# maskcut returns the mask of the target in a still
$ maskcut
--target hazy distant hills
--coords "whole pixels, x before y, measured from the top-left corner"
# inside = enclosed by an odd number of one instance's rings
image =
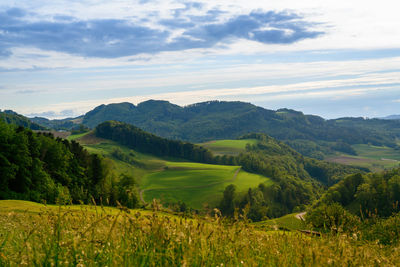
[[[391,120],[400,120],[400,115],[391,115],[384,117],[380,118],[380,119]]]
[[[359,118],[343,118],[332,120],[326,120],[318,116],[310,115],[305,115],[301,112],[288,109],[282,109],[275,111],[262,108],[249,103],[239,102],[212,101],[195,104],[183,107],[164,101],[149,100],[136,105],[129,103],[124,103],[101,105],[79,118],[54,121],[47,121],[45,125],[50,128],[52,123],[67,128],[77,127],[80,122],[92,128],[105,121],[114,120],[132,124],[144,130],[166,138],[197,142],[220,139],[232,139],[248,133],[257,132],[265,133],[280,140],[285,141],[301,153],[318,158],[333,151],[342,151],[350,154],[355,153],[350,144],[363,144],[384,145],[396,148],[396,138],[400,137],[400,121],[396,120],[369,119]],[[33,122],[44,123],[36,117]]]
[[[46,118],[40,117],[38,117],[30,118],[31,121],[38,124],[50,129],[57,130],[70,130],[79,128],[79,124],[82,123],[82,117],[84,116],[80,116],[76,118],[70,118],[55,120],[50,120]]]

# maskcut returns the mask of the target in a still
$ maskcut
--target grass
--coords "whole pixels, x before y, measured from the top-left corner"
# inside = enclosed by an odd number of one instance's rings
[[[117,210],[113,213],[101,209],[96,213],[84,209],[74,212],[67,209],[58,209],[46,207],[39,213],[0,211],[0,266],[396,266],[400,260],[400,250],[398,246],[383,246],[373,243],[361,242],[347,235],[312,237],[296,232],[271,231],[271,232],[261,231],[245,221],[231,223],[220,218],[207,216],[194,219],[187,219],[180,217],[165,216],[156,211],[144,214],[135,211]],[[14,203],[16,211],[22,208]],[[28,203],[22,203],[24,208]]]
[[[228,166],[181,162],[167,162],[168,169],[150,174],[146,178],[142,188],[146,190],[144,193],[144,199],[148,202],[155,198],[161,199],[164,203],[182,201],[194,208],[202,208],[205,203],[212,205],[218,204],[218,202],[222,196],[224,189],[230,184],[234,184],[239,192],[246,191],[251,187],[255,187],[262,183],[269,185],[273,184],[271,180],[260,175],[253,174],[240,170],[240,166]]]
[[[248,144],[253,145],[257,144],[258,141],[255,139],[245,139],[241,140],[218,140],[200,144],[202,146],[211,150],[214,154],[219,155],[237,155],[242,152],[245,151],[247,143]]]
[[[0,214],[11,213],[9,212],[24,213],[42,213],[45,211],[58,212],[59,210],[71,212],[76,212],[84,210],[86,212],[92,212],[96,213],[100,210],[109,214],[116,214],[120,211],[118,209],[110,207],[98,207],[91,205],[69,205],[65,206],[42,204],[29,201],[17,200],[0,200]],[[150,214],[150,211],[144,210],[135,210],[135,212],[139,212],[143,214]]]
[[[296,230],[300,230],[305,228],[305,225],[303,221],[295,217],[298,213],[294,213],[292,214],[288,214],[282,217],[268,220],[259,222],[256,223],[256,225],[264,229],[275,229]]]
[[[368,168],[373,171],[380,171],[391,168],[398,167],[400,163],[400,151],[394,149],[389,147],[382,147],[364,144],[359,144],[351,146],[356,150],[358,156],[354,156],[345,154],[328,158],[327,160],[345,164],[350,165],[359,166]]]
[[[235,184],[239,192],[246,191],[251,187],[256,187],[261,183],[268,185],[273,184],[270,179],[260,175],[248,173],[242,170],[238,174],[234,180],[235,172],[241,167],[197,163],[184,161],[176,158],[160,158],[147,154],[143,154],[108,140],[102,140],[99,143],[83,144],[86,149],[90,152],[99,154],[112,159],[117,175],[124,173],[132,174],[138,182],[140,189],[144,190],[143,197],[146,202],[151,202],[153,198],[160,199],[164,203],[175,203],[181,200],[190,207],[198,209],[202,208],[205,203],[212,205],[216,204],[220,199],[226,186],[230,184]],[[112,150],[119,147],[124,153],[128,154],[133,153],[136,164],[127,163],[116,159],[112,157]],[[241,140],[232,140],[235,141],[243,141]]]
[[[83,137],[84,136],[90,133],[91,132],[83,132],[85,133],[75,134],[70,135],[65,139],[72,141],[72,140],[76,140]]]

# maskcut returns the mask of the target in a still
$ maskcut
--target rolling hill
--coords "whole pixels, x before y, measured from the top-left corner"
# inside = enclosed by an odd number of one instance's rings
[[[252,187],[257,187],[261,182],[268,186],[274,183],[271,179],[261,175],[247,172],[241,169],[240,166],[232,166],[212,164],[197,163],[180,158],[156,156],[148,153],[143,153],[113,141],[96,137],[91,133],[86,134],[73,135],[68,138],[79,141],[89,152],[96,153],[102,156],[113,160],[114,168],[120,174],[128,173],[134,176],[139,186],[141,199],[145,202],[150,203],[153,198],[160,199],[165,205],[183,202],[189,207],[199,209],[206,203],[210,206],[216,206],[220,200],[223,192],[226,186],[233,184],[237,187],[239,192],[245,192]]]

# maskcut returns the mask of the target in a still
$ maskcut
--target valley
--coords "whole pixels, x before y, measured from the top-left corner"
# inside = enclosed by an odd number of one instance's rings
[[[166,205],[179,202],[184,202],[189,207],[197,209],[201,209],[206,204],[209,206],[215,206],[219,204],[220,198],[226,186],[233,184],[237,187],[239,192],[246,192],[249,187],[257,187],[261,182],[266,185],[270,185],[274,182],[265,176],[249,173],[241,169],[240,166],[231,166],[188,162],[178,158],[162,158],[147,154],[141,153],[118,144],[112,141],[98,138],[93,136],[93,133],[83,133],[85,134],[70,135],[68,139],[77,141],[89,151],[103,156],[112,159],[116,169],[121,174],[128,173],[133,175],[138,182],[140,192],[141,200],[149,204],[154,198],[159,199]],[[222,141],[225,150],[234,151],[238,149],[244,150],[247,143],[254,144],[257,140],[232,140]],[[126,155],[134,155],[132,163],[127,162],[116,158],[113,154],[116,149],[120,150]]]

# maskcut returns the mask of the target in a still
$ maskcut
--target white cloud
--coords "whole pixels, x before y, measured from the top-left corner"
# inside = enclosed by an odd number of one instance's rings
[[[22,103],[18,106],[9,107],[25,114],[35,112],[54,111],[57,116],[61,116],[60,111],[68,109],[78,115],[100,104],[125,101],[138,102],[152,98],[171,100],[175,103],[186,104],[218,98],[228,100],[263,98],[287,99],[292,98],[319,98],[326,97],[335,98],[352,97],[384,91],[396,90],[389,85],[400,83],[399,67],[400,57],[361,60],[335,60],[333,50],[349,49],[356,51],[373,49],[400,48],[400,22],[398,15],[400,4],[397,0],[372,1],[368,0],[326,0],[322,1],[304,0],[257,1],[253,0],[222,0],[218,1],[204,0],[204,8],[190,10],[192,15],[202,15],[208,10],[217,9],[227,13],[219,18],[223,20],[238,14],[246,14],[257,9],[280,11],[287,10],[303,14],[306,20],[322,23],[312,27],[317,30],[326,31],[325,35],[315,39],[304,40],[290,45],[268,45],[246,40],[241,40],[207,49],[196,49],[174,52],[165,52],[153,55],[141,55],[111,59],[86,58],[65,53],[40,50],[36,48],[12,48],[12,56],[0,58],[0,69],[36,69],[37,74],[25,75],[21,72],[22,79],[17,72],[0,73],[4,87],[0,92],[0,105],[8,105],[8,101],[16,92],[24,90],[40,91],[47,96],[55,96],[61,93],[79,94],[83,91],[95,94],[97,99],[64,103],[59,99],[49,106],[45,106],[38,100],[36,108],[30,103]],[[35,1],[21,0],[13,0],[0,4],[0,9],[13,6],[23,8],[30,11],[30,20],[38,20],[56,15],[72,16],[80,20],[129,18],[132,22],[163,30],[164,26],[157,24],[157,20],[172,18],[173,9],[184,7],[183,2],[168,0],[154,0],[140,5],[139,1],[45,0]],[[250,63],[245,56],[254,55],[261,57],[283,51],[314,51],[319,54],[328,51],[333,55],[332,60],[313,62],[289,63]],[[116,92],[115,97],[104,96],[102,91],[119,90],[131,90],[132,95],[142,94],[144,96],[121,97]],[[153,87],[164,88],[189,88],[184,92],[172,92],[172,89],[162,89],[163,93],[150,93]],[[259,82],[260,86],[253,85],[243,86],[244,81]],[[267,79],[279,81],[279,85],[270,84]],[[298,54],[293,54],[289,60],[295,61]],[[176,31],[174,37],[183,32]],[[212,88],[207,90],[197,90],[200,88]],[[38,71],[42,68],[51,70]],[[235,61],[239,55],[242,59]],[[59,77],[66,78],[60,82]],[[300,82],[305,79],[311,82]],[[46,73],[49,77],[43,78]],[[238,84],[234,86],[226,84]]]

